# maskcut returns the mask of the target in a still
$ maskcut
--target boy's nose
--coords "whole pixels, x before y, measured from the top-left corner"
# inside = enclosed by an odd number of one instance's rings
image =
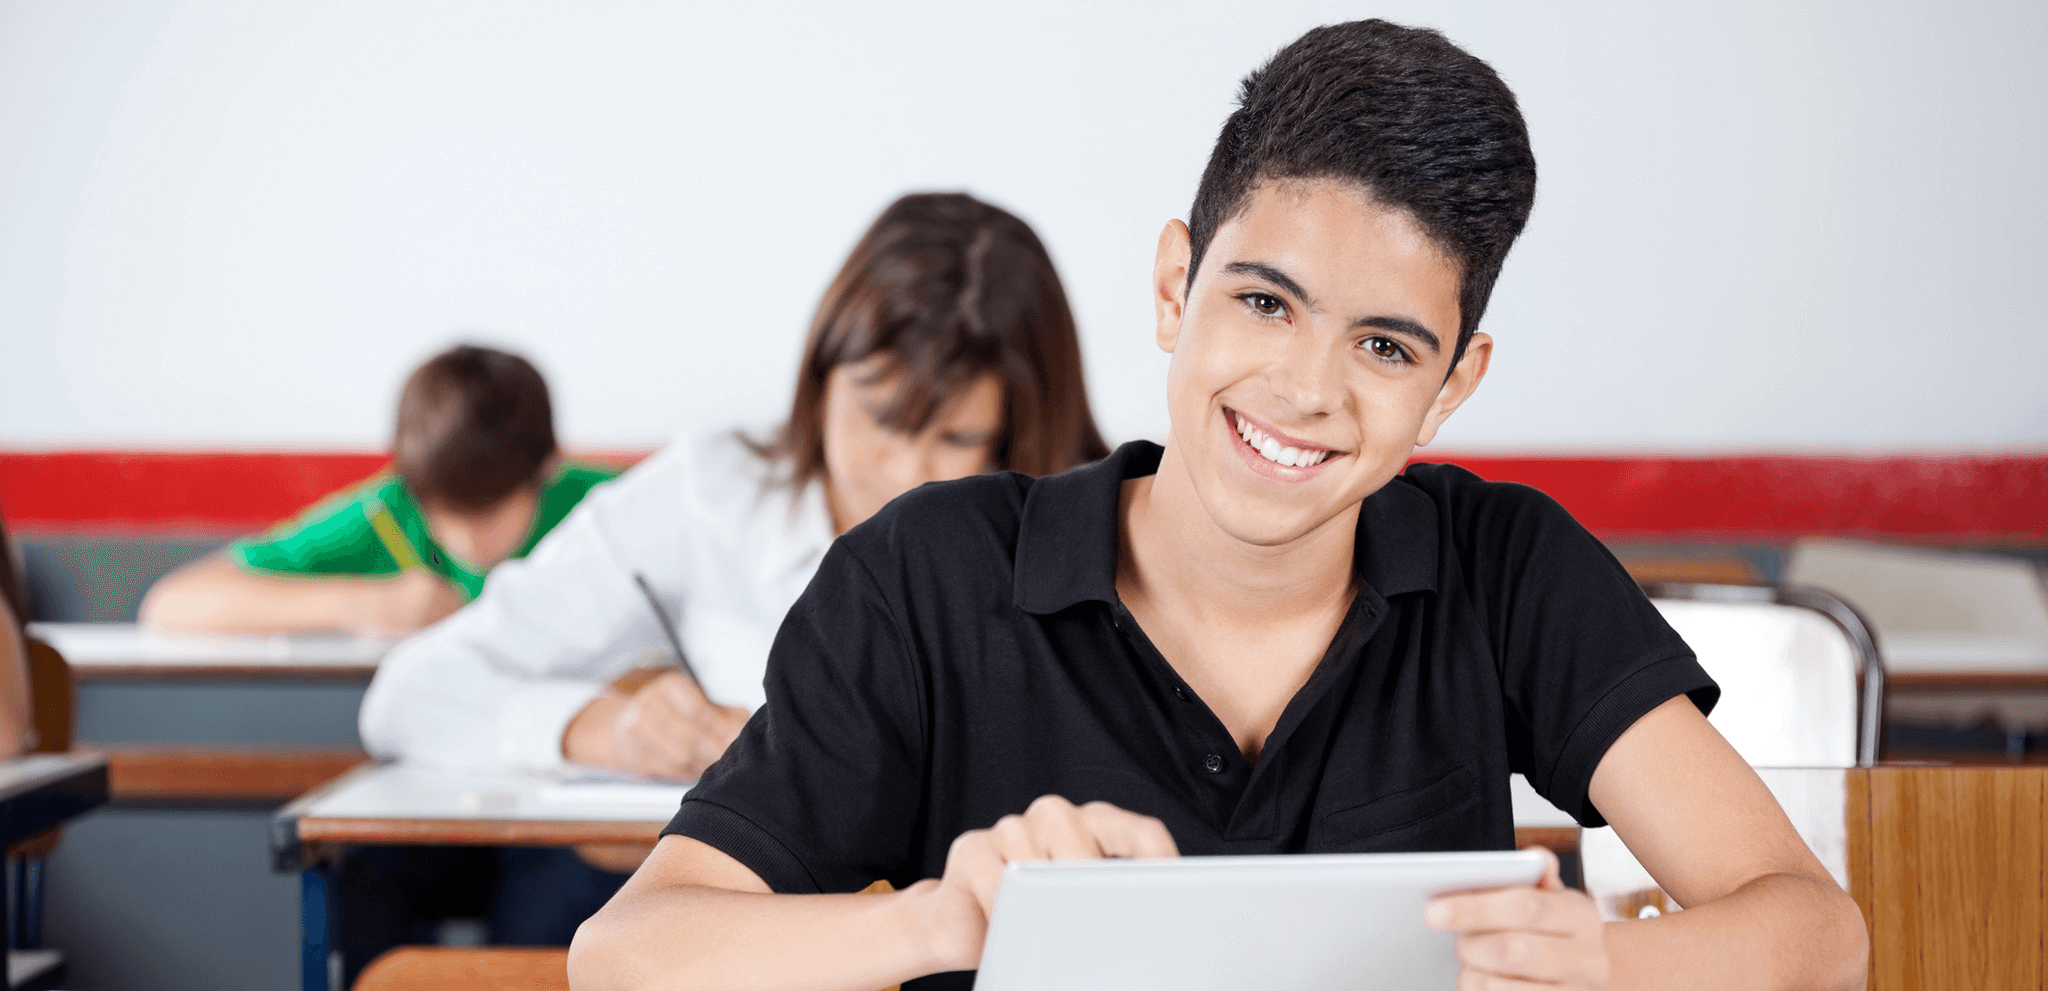
[[[1296,331],[1267,375],[1273,393],[1299,415],[1308,416],[1326,413],[1342,386],[1342,372],[1339,361],[1330,352],[1327,342],[1318,339],[1319,335]]]

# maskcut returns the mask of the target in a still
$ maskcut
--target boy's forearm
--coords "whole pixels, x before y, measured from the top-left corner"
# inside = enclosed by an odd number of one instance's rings
[[[777,895],[678,885],[635,891],[629,888],[578,929],[569,954],[570,983],[580,991],[664,991],[670,989],[776,988],[785,991],[873,991],[935,971],[921,935],[920,914],[928,910],[930,882],[889,894]]]
[[[1608,923],[1605,933],[1612,967],[1610,991],[1642,989],[1816,989],[1850,991],[1866,986],[1869,951],[1867,929],[1858,908],[1835,884],[1788,874],[1764,877],[1720,899],[1654,919]]]
[[[358,578],[285,578],[246,573],[218,553],[164,577],[152,586],[144,598],[137,616],[143,625],[164,629],[216,633],[260,633],[351,629],[365,611],[363,599],[382,590],[377,582]]]

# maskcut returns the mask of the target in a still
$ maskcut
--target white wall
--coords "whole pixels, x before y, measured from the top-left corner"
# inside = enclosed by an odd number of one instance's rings
[[[962,187],[1006,205],[1037,225],[1061,266],[1079,314],[1098,414],[1115,439],[1158,432],[1165,360],[1150,347],[1146,276],[1159,225],[1182,213],[1240,74],[1309,25],[1373,13],[1437,26],[1499,68],[1525,101],[1542,170],[1538,209],[1486,320],[1500,342],[1492,378],[1438,444],[1471,451],[2042,448],[2047,442],[2048,182],[2048,5],[2019,1],[1980,4],[1515,2],[887,4],[741,4],[0,0],[0,446],[373,446],[382,441],[398,381],[411,364],[458,336],[509,343],[537,358],[554,383],[565,436],[579,445],[647,445],[686,423],[773,419],[781,409],[809,310],[843,253],[875,211],[903,190]]]

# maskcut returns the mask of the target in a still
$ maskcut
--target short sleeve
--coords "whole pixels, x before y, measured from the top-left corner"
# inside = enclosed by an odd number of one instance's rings
[[[844,537],[829,549],[814,579],[789,612],[770,651],[765,679],[766,699],[734,744],[690,792],[663,835],[686,835],[712,845],[747,865],[777,893],[827,893],[857,891],[878,879],[899,879],[911,858],[924,779],[924,698],[900,620]]]
[[[400,567],[380,541],[365,512],[365,499],[374,493],[370,488],[332,499],[261,536],[234,542],[226,549],[230,558],[247,570],[283,574],[327,574],[386,575],[398,573]]]
[[[1536,790],[1588,828],[1606,823],[1587,795],[1593,773],[1613,742],[1644,714],[1682,693],[1707,714],[1718,699],[1719,689],[1619,562],[1556,502],[1535,489],[1516,484],[1476,483],[1487,491],[1457,513],[1465,570],[1494,645],[1508,712],[1511,768],[1525,774]]]

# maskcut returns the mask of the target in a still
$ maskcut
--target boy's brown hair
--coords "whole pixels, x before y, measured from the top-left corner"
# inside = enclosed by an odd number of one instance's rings
[[[548,388],[538,370],[523,358],[500,350],[464,344],[438,354],[412,373],[401,392],[393,444],[397,470],[417,499],[443,504],[459,511],[481,511],[495,506],[523,485],[538,484],[540,470],[557,448]]]

